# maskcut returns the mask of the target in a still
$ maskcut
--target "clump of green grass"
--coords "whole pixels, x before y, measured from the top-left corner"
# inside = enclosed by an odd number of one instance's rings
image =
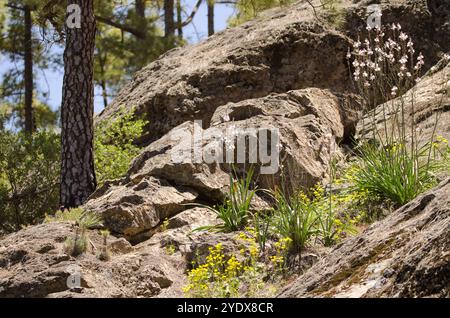
[[[87,230],[93,228],[97,228],[102,226],[102,221],[99,215],[91,211],[86,211],[81,208],[75,208],[62,211],[58,211],[52,216],[47,215],[44,222],[74,222],[77,226],[73,238],[67,238],[64,244],[64,249],[66,253],[75,257],[86,252],[88,246],[89,238],[87,234]]]
[[[100,216],[94,212],[90,211],[86,211],[81,208],[72,208],[74,209],[59,210],[52,216],[46,215],[44,222],[48,223],[53,222],[74,222],[83,228],[93,228],[102,226],[102,220]]]
[[[361,156],[359,160],[363,168],[358,170],[355,176],[355,182],[354,186],[360,191],[365,191],[371,196],[389,200],[397,207],[405,204],[436,184],[436,180],[433,172],[437,162],[428,158],[430,144],[417,151],[410,152],[405,148],[408,146],[403,143],[391,146],[387,148],[367,143],[361,147]]]
[[[212,207],[204,205],[198,204],[196,206],[207,208],[216,214],[219,219],[224,222],[218,225],[201,227],[194,230],[196,231],[203,230],[213,230],[227,232],[237,231],[243,229],[248,223],[250,215],[251,202],[257,190],[256,188],[251,189],[253,174],[254,176],[254,168],[250,167],[246,173],[244,178],[233,179],[233,174],[230,173],[230,189],[227,197],[224,203],[216,207]]]
[[[103,240],[103,244],[100,253],[98,254],[98,258],[102,261],[107,261],[111,259],[107,244],[107,240],[110,234],[111,233],[107,230],[102,230],[101,233]]]
[[[299,251],[303,250],[313,237],[318,233],[317,228],[318,217],[316,211],[312,202],[304,193],[300,192],[291,196],[286,195],[280,191],[276,191],[275,194],[276,205],[272,221],[275,232],[282,236],[291,240],[291,245],[292,249],[299,252]]]
[[[64,244],[64,249],[66,253],[70,255],[75,257],[80,255],[86,252],[88,245],[88,239],[89,241],[85,228],[76,228],[74,237],[72,238],[67,238]]]

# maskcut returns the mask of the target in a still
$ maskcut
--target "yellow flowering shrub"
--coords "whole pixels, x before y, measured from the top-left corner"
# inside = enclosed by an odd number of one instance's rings
[[[240,233],[234,238],[241,243],[239,252],[244,260],[240,262],[235,255],[226,255],[223,250],[223,245],[220,243],[213,247],[209,247],[209,255],[205,258],[205,263],[198,266],[188,272],[188,284],[182,289],[187,297],[201,298],[206,297],[234,297],[244,296],[249,297],[254,296],[256,290],[260,288],[262,283],[262,276],[260,267],[257,263],[259,255],[259,248],[257,243],[253,237],[254,233],[254,229],[246,228],[247,233]],[[246,289],[244,293],[240,293],[242,289]]]
[[[275,253],[275,254],[269,257],[269,259],[273,265],[276,270],[276,271],[281,272],[284,270],[290,246],[292,242],[291,238],[285,237],[287,238],[283,238],[278,241],[274,243]]]

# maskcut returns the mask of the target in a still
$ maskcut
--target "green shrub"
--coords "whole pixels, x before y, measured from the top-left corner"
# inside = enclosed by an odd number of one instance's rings
[[[57,210],[59,201],[60,141],[57,133],[42,131],[29,136],[23,133],[5,132],[0,132],[0,228],[7,232],[16,231],[27,225],[34,224],[42,221],[47,211]]]
[[[134,111],[127,113],[122,109],[117,120],[110,122],[104,121],[97,125],[95,132],[94,144],[95,156],[95,164],[97,180],[100,185],[107,180],[112,180],[122,177],[127,171],[131,162],[140,152],[141,148],[134,144],[135,140],[142,135],[143,130],[147,122],[143,120],[134,118]]]
[[[56,222],[75,222],[77,223],[81,218],[84,212],[84,210],[80,208],[75,208],[67,210],[61,211],[63,210],[58,210],[52,215],[46,215],[44,221],[45,223]]]
[[[259,16],[259,14],[265,10],[276,7],[281,7],[286,6],[296,1],[294,0],[237,0],[235,5],[236,7],[236,14],[230,18],[228,22],[231,27],[233,27],[255,18]]]
[[[346,21],[345,18],[345,11],[342,6],[342,1],[340,0],[323,0],[325,1],[321,1],[323,6],[324,12],[323,14],[326,21],[337,28],[340,29],[343,27]]]
[[[64,249],[66,253],[75,257],[86,252],[88,246],[89,238],[87,233],[87,229],[100,227],[102,226],[101,219],[96,213],[90,211],[86,211],[81,208],[76,208],[63,211],[58,211],[52,216],[46,216],[45,222],[63,222],[65,221],[76,222],[77,226],[73,238],[67,238],[64,244]],[[104,249],[106,246],[106,240],[109,233],[108,231],[101,231],[104,238]],[[101,256],[106,258],[106,254]]]

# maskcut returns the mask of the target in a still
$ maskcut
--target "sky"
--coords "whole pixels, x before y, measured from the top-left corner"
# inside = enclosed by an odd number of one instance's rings
[[[62,92],[63,70],[54,70],[50,69],[43,71],[39,70],[35,84],[39,90],[48,91],[49,93],[47,102],[53,109],[57,109],[61,105]],[[195,16],[193,22],[184,28],[184,37],[192,44],[199,42],[207,37],[207,14],[206,1],[204,1]],[[215,10],[215,28],[216,32],[225,29],[227,26],[227,21],[234,13],[234,8],[227,5],[217,4]],[[11,62],[0,56],[0,76],[8,69],[14,66]],[[98,113],[103,109],[103,102],[98,89],[96,90],[95,105],[95,112]],[[185,6],[186,12],[191,12],[191,9],[194,7],[197,0],[184,0],[183,2]],[[56,54],[61,53],[62,49],[55,46],[49,51]]]

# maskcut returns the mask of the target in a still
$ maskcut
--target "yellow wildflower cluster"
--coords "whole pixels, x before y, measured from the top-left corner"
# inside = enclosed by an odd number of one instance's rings
[[[260,251],[255,251],[252,245],[247,249],[244,248],[240,251],[245,255],[251,255],[249,262],[240,261],[234,256],[228,256],[224,253],[222,244],[220,243],[215,246],[209,248],[209,254],[206,258],[204,263],[193,269],[188,272],[188,283],[183,289],[184,293],[189,297],[238,297],[240,288],[244,281],[243,277],[247,275],[247,273],[256,271],[256,257],[253,256]],[[242,233],[238,237],[247,241],[251,239],[246,235]]]
[[[438,149],[444,148],[449,146],[449,141],[444,137],[440,135],[439,134],[436,138],[436,139],[432,144],[433,148],[437,148]]]
[[[244,256],[245,257],[247,253],[249,257],[249,262],[247,263],[254,264],[257,262],[260,252],[258,244],[256,241],[256,230],[253,228],[247,227],[244,232],[240,232],[236,237],[237,240],[242,242],[243,243],[240,250],[240,254]]]
[[[312,189],[312,194],[313,192],[314,199],[319,199],[323,197],[325,191],[323,187],[320,183],[317,183]]]
[[[278,241],[274,243],[275,251],[275,255],[270,256],[270,260],[273,264],[276,269],[281,270],[283,269],[289,249],[292,242],[291,238],[285,237],[287,238],[283,238]]]

